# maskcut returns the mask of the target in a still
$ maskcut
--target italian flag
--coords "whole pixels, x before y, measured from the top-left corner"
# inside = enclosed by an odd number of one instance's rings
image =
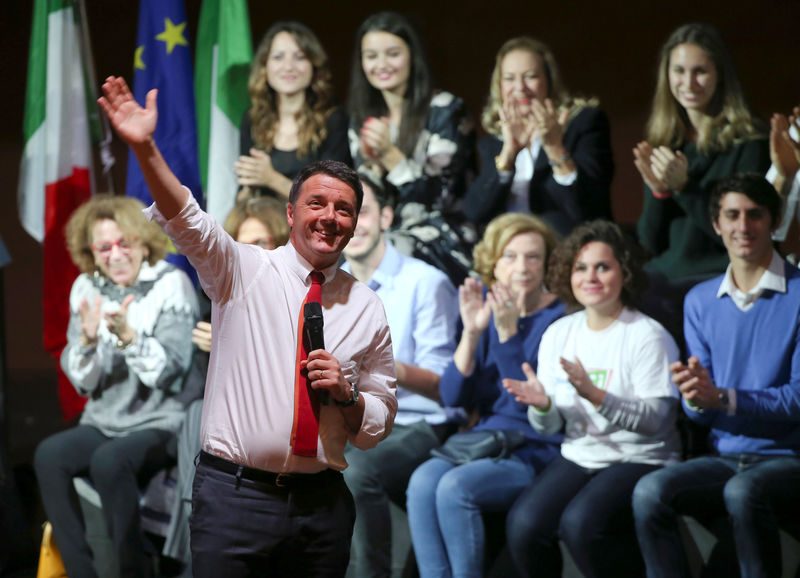
[[[203,0],[196,44],[195,83],[199,165],[203,188],[206,192],[205,209],[222,224],[233,206],[238,188],[233,164],[239,155],[239,128],[244,112],[250,107],[247,86],[253,52],[246,0]]]
[[[18,197],[20,220],[25,230],[44,246],[43,293],[44,346],[57,359],[66,343],[66,332],[69,319],[69,295],[72,284],[78,273],[67,252],[64,237],[64,227],[74,209],[91,196],[92,156],[87,108],[86,71],[83,63],[81,47],[82,37],[73,0],[36,0],[34,6],[26,95],[24,126],[25,144],[21,164]],[[59,391],[64,419],[69,420],[81,411],[84,403],[59,369]]]

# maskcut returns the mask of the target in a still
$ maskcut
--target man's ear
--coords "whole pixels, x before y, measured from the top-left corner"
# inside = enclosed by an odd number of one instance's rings
[[[288,204],[287,202],[287,220],[290,227],[290,228],[293,227],[293,205],[290,201]]]
[[[381,209],[380,218],[380,227],[382,232],[389,229],[394,219],[394,211],[390,206],[385,206]]]
[[[721,233],[717,220],[712,218],[712,226],[718,236],[721,236]]]

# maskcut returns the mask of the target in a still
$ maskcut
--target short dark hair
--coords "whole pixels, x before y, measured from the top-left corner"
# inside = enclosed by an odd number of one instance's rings
[[[604,220],[595,220],[580,225],[560,244],[556,248],[551,257],[547,275],[547,287],[567,304],[573,310],[581,307],[574,296],[571,286],[571,277],[575,261],[582,248],[592,242],[601,242],[611,247],[615,257],[620,264],[623,274],[623,284],[620,296],[622,303],[629,307],[635,307],[647,286],[647,274],[643,271],[644,255],[642,250],[617,224]]]
[[[353,191],[356,197],[356,212],[359,213],[363,199],[363,190],[358,173],[341,161],[323,160],[311,163],[302,169],[295,178],[292,184],[289,195],[289,202],[295,207],[300,190],[307,179],[317,174],[323,174],[332,177],[341,181],[350,187]]]
[[[367,186],[372,190],[380,209],[386,207],[395,208],[398,195],[398,191],[396,187],[389,182],[384,178],[378,178],[370,173],[359,171],[358,174],[362,184]]]
[[[771,218],[771,226],[775,227],[780,223],[783,204],[783,200],[774,187],[761,175],[757,173],[736,173],[718,181],[712,192],[709,202],[709,212],[713,223],[718,223],[722,197],[731,192],[743,194],[756,204],[767,209]]]

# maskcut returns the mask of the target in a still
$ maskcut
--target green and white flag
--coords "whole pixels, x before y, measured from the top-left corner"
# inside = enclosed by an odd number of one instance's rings
[[[83,55],[82,44],[85,40],[79,24],[79,6],[76,0],[36,0],[34,4],[23,129],[25,142],[21,163],[18,190],[19,215],[22,226],[34,239],[43,244],[43,300],[44,346],[57,358],[66,343],[66,331],[69,318],[69,294],[71,286],[78,273],[70,258],[65,245],[64,227],[75,208],[90,197],[92,189],[92,155],[90,135],[90,111],[87,99],[87,67]],[[77,395],[64,376],[59,374],[59,388],[65,420],[79,413],[84,403]],[[97,105],[92,103],[91,120],[97,120]]]
[[[197,122],[199,165],[205,196],[206,210],[221,224],[233,206],[238,188],[233,165],[239,154],[239,129],[242,117],[250,104],[247,85],[253,54],[249,18],[246,0],[203,0],[198,31],[195,70],[195,91]]]

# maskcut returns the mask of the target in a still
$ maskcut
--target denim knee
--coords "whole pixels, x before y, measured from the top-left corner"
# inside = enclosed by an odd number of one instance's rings
[[[726,509],[730,515],[735,520],[744,520],[751,519],[754,515],[755,502],[760,499],[760,493],[757,481],[752,476],[740,475],[735,475],[725,484],[723,493]]]
[[[658,511],[666,505],[666,475],[667,469],[662,469],[650,473],[642,477],[635,486],[632,497],[632,502],[635,522],[645,521],[657,515]]]

